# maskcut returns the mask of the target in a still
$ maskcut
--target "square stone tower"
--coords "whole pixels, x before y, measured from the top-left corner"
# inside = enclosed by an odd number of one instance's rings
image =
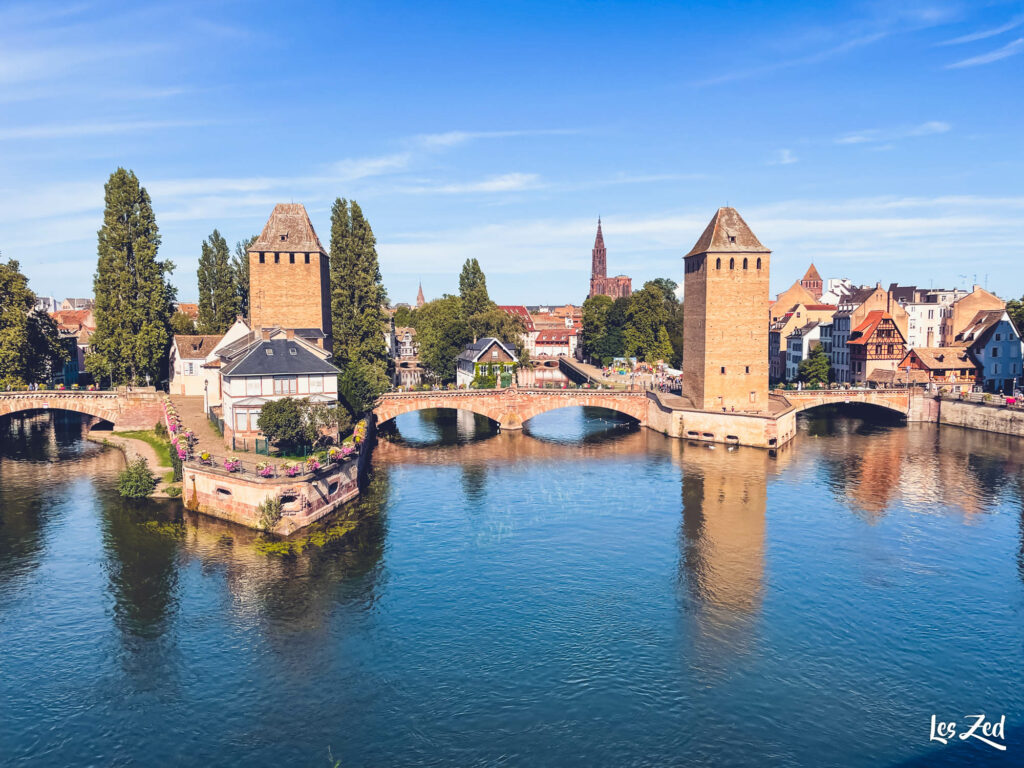
[[[332,350],[331,331],[331,288],[329,259],[314,230],[304,206],[300,204],[277,204],[261,234],[248,250],[250,273],[250,323],[253,328],[268,328],[276,326],[297,332],[297,336],[315,341],[328,351]]]
[[[719,209],[695,245],[685,257],[684,308],[683,394],[696,408],[715,411],[768,411],[768,360],[769,250],[763,246],[734,208],[724,207]]]

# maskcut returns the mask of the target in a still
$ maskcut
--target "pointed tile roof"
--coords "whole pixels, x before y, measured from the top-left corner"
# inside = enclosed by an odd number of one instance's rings
[[[816,281],[821,282],[822,278],[816,269],[814,264],[812,262],[809,268],[802,279],[802,281]]]
[[[306,210],[302,204],[282,204],[276,205],[261,234],[250,247],[251,251],[325,252],[315,232]]]
[[[716,213],[692,249],[687,253],[686,257],[704,253],[730,252],[761,253],[771,252],[760,242],[736,210],[730,207],[721,207]]]
[[[425,304],[425,300],[422,288],[422,282],[420,282],[417,296],[416,303],[417,308],[421,307]]]

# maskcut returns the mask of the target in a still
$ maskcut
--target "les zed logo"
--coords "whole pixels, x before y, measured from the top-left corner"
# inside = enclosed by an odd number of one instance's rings
[[[974,721],[966,731],[959,734],[959,740],[965,740],[972,737],[998,750],[1005,751],[1006,746],[993,739],[1005,740],[1005,714],[996,722],[987,721],[984,714],[966,716],[967,719]],[[936,741],[945,744],[957,734],[957,721],[937,721],[937,715],[932,715],[931,720],[930,741]]]

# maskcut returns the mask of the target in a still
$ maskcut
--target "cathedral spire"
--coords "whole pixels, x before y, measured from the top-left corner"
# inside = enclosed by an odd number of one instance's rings
[[[592,279],[599,278],[603,279],[607,277],[607,254],[604,242],[600,217],[599,216],[594,247],[592,251]]]
[[[422,287],[422,283],[420,280],[419,287],[416,302],[416,307],[421,308],[425,304],[425,300],[423,291]]]

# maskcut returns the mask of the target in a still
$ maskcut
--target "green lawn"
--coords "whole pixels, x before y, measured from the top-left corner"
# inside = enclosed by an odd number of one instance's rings
[[[168,468],[173,468],[170,455],[171,446],[168,442],[160,438],[151,430],[140,430],[136,431],[117,432],[116,435],[127,438],[140,440],[147,443],[153,448],[161,462],[161,466]]]

